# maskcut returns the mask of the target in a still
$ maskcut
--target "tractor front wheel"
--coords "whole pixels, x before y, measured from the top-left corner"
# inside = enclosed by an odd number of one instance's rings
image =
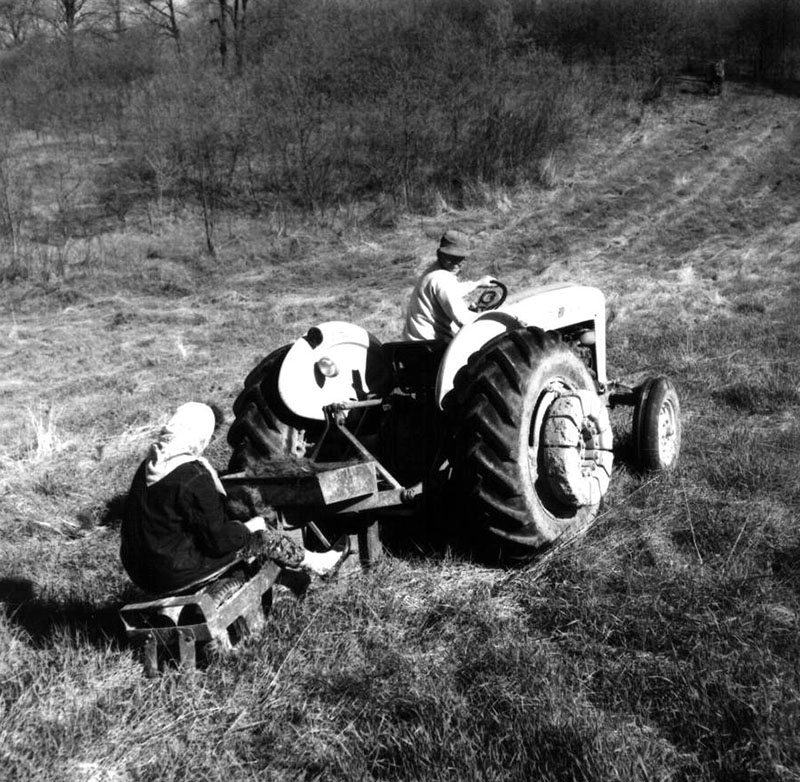
[[[665,377],[654,377],[648,379],[636,389],[636,400],[633,417],[633,437],[637,464],[642,471],[647,472],[672,469],[676,465],[680,451],[681,435],[680,407],[677,392],[670,380]]]
[[[506,559],[525,558],[571,530],[590,522],[596,515],[610,479],[613,456],[611,430],[607,410],[596,393],[594,381],[579,357],[563,344],[558,334],[525,328],[499,336],[482,348],[456,376],[452,400],[448,406],[454,431],[449,457],[453,472],[453,483],[463,515],[500,546],[500,555]]]

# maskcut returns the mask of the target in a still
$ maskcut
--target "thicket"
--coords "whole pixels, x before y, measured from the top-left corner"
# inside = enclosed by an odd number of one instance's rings
[[[158,213],[187,202],[203,209],[208,250],[214,252],[216,216],[221,209],[323,208],[353,201],[388,202],[396,209],[426,209],[440,194],[458,205],[486,190],[523,182],[549,182],[556,156],[568,156],[571,141],[607,111],[640,99],[657,75],[679,70],[690,59],[728,59],[728,70],[760,78],[787,77],[797,70],[800,5],[796,0],[474,0],[273,1],[260,6],[228,0],[177,5],[171,0],[139,0],[131,6],[108,0],[4,0],[0,5],[0,90],[0,241],[17,254],[22,240],[94,232],[144,205]],[[42,173],[20,158],[23,137],[31,149],[30,132],[108,156],[100,172],[63,168]],[[35,217],[30,194],[51,200]]]

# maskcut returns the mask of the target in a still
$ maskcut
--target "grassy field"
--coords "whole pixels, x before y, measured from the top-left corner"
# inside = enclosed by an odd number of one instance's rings
[[[385,231],[343,209],[303,223],[286,214],[223,217],[217,232],[218,259],[206,258],[201,218],[155,216],[27,259],[24,273],[0,290],[0,766],[0,779],[87,782],[176,780],[800,780],[800,474],[796,466],[800,452],[800,321],[800,131],[796,100],[732,85],[719,99],[678,95],[587,136],[571,162],[551,160],[550,189],[486,192],[484,207],[459,212],[442,201],[435,213],[400,217],[398,227]],[[414,278],[447,225],[473,233],[479,248],[469,274],[492,273],[514,288],[571,280],[602,287],[609,302],[610,375],[632,383],[654,372],[673,377],[682,399],[684,443],[680,469],[671,475],[641,478],[619,464],[598,522],[584,538],[523,569],[489,569],[455,557],[390,557],[376,569],[313,588],[303,601],[279,594],[265,632],[201,673],[148,679],[117,630],[116,609],[133,593],[118,560],[117,506],[149,441],[172,407],[188,399],[214,399],[228,410],[246,373],[261,356],[326,318],[353,320],[385,339],[399,336],[401,310]],[[46,139],[28,139],[26,154],[47,156]],[[212,457],[224,466],[226,448],[218,443]]]

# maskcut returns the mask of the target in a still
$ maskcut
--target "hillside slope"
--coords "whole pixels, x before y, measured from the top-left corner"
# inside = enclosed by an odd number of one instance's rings
[[[553,189],[486,194],[485,207],[403,218],[396,229],[370,231],[335,213],[304,226],[231,215],[218,262],[200,257],[202,229],[189,218],[151,233],[129,229],[77,247],[63,274],[9,286],[0,293],[0,602],[0,778],[93,780],[198,779],[398,779],[787,780],[800,776],[800,631],[798,423],[800,404],[800,322],[800,123],[796,100],[731,84],[720,99],[679,95],[588,136],[569,164],[556,160]],[[681,467],[675,475],[640,478],[620,462],[600,520],[585,538],[527,568],[505,573],[451,557],[391,558],[376,571],[316,589],[302,602],[280,599],[264,634],[200,676],[143,682],[138,662],[114,635],[114,610],[131,591],[117,561],[116,503],[165,411],[187,398],[214,399],[229,407],[245,374],[260,356],[326,318],[354,319],[384,338],[397,336],[403,304],[414,277],[446,225],[472,232],[478,248],[469,275],[490,271],[514,288],[569,280],[600,286],[608,296],[611,374],[633,382],[653,372],[671,375],[681,392],[685,435]]]

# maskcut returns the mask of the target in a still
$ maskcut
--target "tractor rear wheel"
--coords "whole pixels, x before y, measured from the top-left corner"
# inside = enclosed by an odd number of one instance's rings
[[[227,468],[233,473],[250,468],[257,472],[259,462],[304,458],[324,431],[325,423],[299,417],[290,411],[280,397],[278,390],[278,377],[283,361],[291,346],[287,344],[265,357],[246,377],[244,388],[233,404],[235,419],[228,432],[227,440],[233,451]],[[256,486],[239,485],[229,488],[226,505],[229,515],[245,521],[255,515],[272,515],[270,509]],[[305,511],[294,508],[277,510],[282,526],[290,528],[302,528],[303,545],[309,550],[322,551],[328,548],[308,526]],[[339,519],[327,520],[317,520],[316,526],[331,543],[352,529]],[[359,520],[356,527],[359,531],[365,522]],[[372,557],[377,559],[373,544]]]
[[[448,405],[454,433],[449,454],[454,486],[466,519],[498,546],[503,559],[525,558],[568,532],[593,520],[609,482],[613,457],[611,433],[607,410],[596,393],[594,381],[582,361],[561,342],[560,335],[532,328],[502,334],[485,345],[456,376],[452,400]]]
[[[233,408],[235,419],[228,432],[227,439],[233,451],[229,467],[233,471],[244,469],[251,460],[284,458],[288,457],[303,458],[311,444],[307,438],[320,427],[318,423],[299,418],[290,412],[279,396],[277,385],[278,375],[283,360],[291,345],[285,345],[267,356],[246,378],[245,387],[234,401]]]
[[[283,360],[291,345],[286,345],[265,357],[247,376],[244,387],[232,405],[235,418],[228,431],[227,440],[232,449],[228,467],[229,472],[238,472],[251,468],[256,469],[259,461],[304,457],[321,429],[321,424],[297,417],[288,409],[279,396],[277,382]],[[244,519],[265,513],[266,508],[256,487],[237,486],[230,489],[227,503],[229,515]]]

